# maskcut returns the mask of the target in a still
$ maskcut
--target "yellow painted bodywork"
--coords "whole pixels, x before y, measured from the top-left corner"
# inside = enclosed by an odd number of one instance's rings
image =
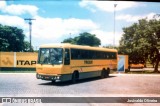
[[[99,71],[103,69],[106,69],[107,71],[107,68],[113,69],[117,69],[117,59],[96,59],[92,60],[94,59],[76,60],[72,60],[70,57],[70,65],[45,65],[37,64],[36,67],[36,72],[39,74],[48,75],[52,75],[67,74],[71,74],[76,70],[80,72],[84,72]],[[71,48],[80,49],[89,50],[102,51],[115,52],[117,55],[117,50],[113,49],[109,49],[100,47],[96,47],[84,46],[68,44],[48,44],[40,46],[40,48],[61,48],[65,49],[66,48],[70,49]],[[84,62],[85,60],[90,61],[92,61],[92,64],[85,64]]]

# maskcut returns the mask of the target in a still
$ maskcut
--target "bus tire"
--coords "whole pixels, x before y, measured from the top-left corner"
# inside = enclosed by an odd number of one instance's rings
[[[107,78],[108,75],[108,71],[106,70],[104,70],[104,78]]]
[[[72,83],[76,83],[78,79],[78,75],[79,76],[77,71],[75,71],[72,75]]]
[[[109,77],[110,71],[109,67],[106,71],[106,73],[105,78]]]
[[[55,82],[55,80],[51,80],[51,83],[54,84]]]
[[[105,73],[103,69],[101,72],[101,76],[102,80],[104,77],[104,73]]]

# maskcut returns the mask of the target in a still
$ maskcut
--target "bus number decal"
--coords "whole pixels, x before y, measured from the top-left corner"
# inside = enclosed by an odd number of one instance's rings
[[[91,60],[86,60],[85,59],[84,64],[93,64],[93,61]]]

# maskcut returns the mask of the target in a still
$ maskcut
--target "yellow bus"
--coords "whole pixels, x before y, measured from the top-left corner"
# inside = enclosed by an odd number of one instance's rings
[[[53,82],[69,81],[70,79],[74,84],[77,80],[81,79],[93,77],[101,76],[101,78],[104,78],[109,76],[110,70],[114,70],[117,69],[117,50],[113,49],[109,49],[100,47],[94,47],[88,46],[74,45],[66,43],[62,43],[60,44],[47,44],[41,45],[39,50],[38,57],[38,61],[36,65],[36,75],[37,79],[47,80],[51,80]]]

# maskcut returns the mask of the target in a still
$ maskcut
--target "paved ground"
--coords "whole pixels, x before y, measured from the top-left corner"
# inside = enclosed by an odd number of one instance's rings
[[[156,97],[160,95],[160,75],[134,74],[111,74],[109,78],[102,79],[98,78],[87,79],[79,81],[77,84],[71,84],[71,82],[66,82],[53,84],[49,81],[40,80],[36,79],[36,75],[32,73],[6,74],[1,73],[0,76],[0,95],[1,97],[10,96],[18,97],[22,96],[26,96],[33,97],[31,96],[42,97],[48,97],[60,96],[60,97],[64,96],[65,97],[72,96],[95,97],[93,96],[106,97]],[[90,106],[100,106],[104,104],[97,104],[91,103]],[[87,104],[82,104],[85,105],[89,105]],[[149,102],[147,105],[149,106]],[[118,105],[122,105],[124,104],[120,104]],[[128,104],[126,105],[130,105],[132,104]]]
[[[36,79],[36,77],[34,73],[30,74],[26,73],[22,74],[18,73],[20,74],[0,74],[0,94],[3,95],[11,95],[30,94],[28,95],[35,94],[41,94],[39,95],[48,94],[74,94],[72,95],[81,94],[130,94],[160,94],[160,75],[134,74],[116,74],[118,75],[113,74],[108,78],[103,79],[97,78],[88,79],[79,81],[77,84],[73,84],[70,82],[66,82],[53,84],[49,81],[40,80]]]

